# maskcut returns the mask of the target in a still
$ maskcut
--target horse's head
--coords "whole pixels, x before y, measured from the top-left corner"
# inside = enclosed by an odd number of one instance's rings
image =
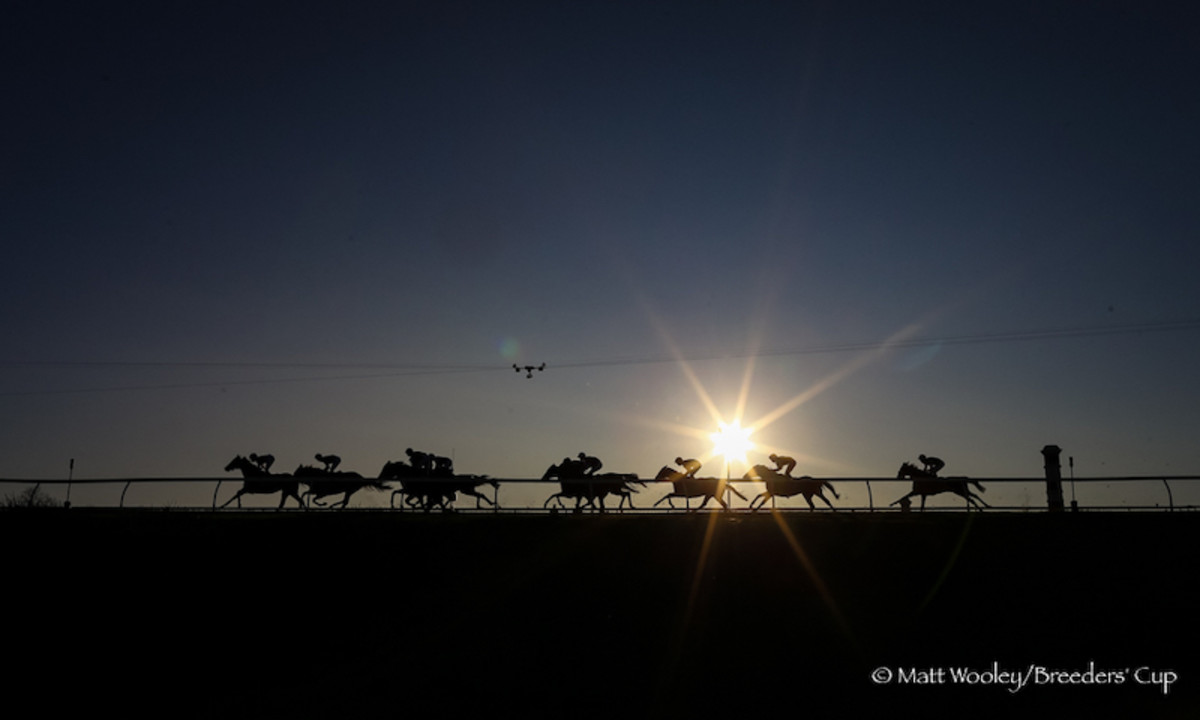
[[[656,481],[672,481],[683,475],[669,466],[665,466],[660,469],[655,478]]]
[[[225,466],[224,470],[227,472],[237,469],[245,468],[249,463],[244,457],[237,455]]]
[[[753,481],[760,480],[765,480],[774,478],[778,473],[770,468],[760,464],[754,466],[744,475],[743,480]]]
[[[410,467],[405,463],[401,461],[386,462],[379,474],[379,479],[391,479],[403,477],[409,474]]]
[[[917,468],[909,462],[903,462],[897,474],[897,479],[910,478],[920,474]]]

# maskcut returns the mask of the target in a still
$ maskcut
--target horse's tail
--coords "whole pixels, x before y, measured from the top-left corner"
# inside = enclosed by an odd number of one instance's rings
[[[968,481],[972,484],[982,492],[986,492],[986,490],[979,481],[975,480]]]
[[[827,481],[823,481],[823,485],[831,491],[835,498],[840,499],[840,496],[834,487],[830,482],[826,480]]]
[[[726,485],[732,493],[743,500],[747,500],[747,498],[738,491],[732,484],[727,482]]]

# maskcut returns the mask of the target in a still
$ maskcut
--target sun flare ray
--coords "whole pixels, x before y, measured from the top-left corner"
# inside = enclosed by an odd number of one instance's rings
[[[793,410],[833,387],[846,378],[873,362],[890,349],[892,345],[911,337],[919,327],[915,325],[910,325],[892,336],[880,347],[870,352],[860,354],[841,367],[754,421],[755,427],[761,430],[788,414]]]

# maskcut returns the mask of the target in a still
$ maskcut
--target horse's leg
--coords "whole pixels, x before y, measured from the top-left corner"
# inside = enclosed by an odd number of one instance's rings
[[[804,496],[807,503],[810,507],[810,511],[815,511],[815,506],[813,502],[810,494],[805,493]]]
[[[477,508],[480,507],[480,501],[487,503],[489,505],[494,505],[491,499],[487,498],[484,494],[474,490],[468,490],[464,493],[473,496],[477,499]]]
[[[238,501],[238,507],[241,508],[240,497],[244,490],[240,490],[222,505],[220,506],[221,510],[236,500]]]
[[[831,502],[826,498],[824,496],[822,492],[819,491],[815,494],[826,503],[831,509],[835,509]],[[837,497],[841,497],[834,495]]]

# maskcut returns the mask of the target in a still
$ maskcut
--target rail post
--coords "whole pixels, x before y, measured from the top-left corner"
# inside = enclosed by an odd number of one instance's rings
[[[1048,508],[1049,512],[1064,512],[1064,499],[1061,478],[1061,465],[1060,460],[1061,448],[1055,445],[1047,445],[1041,451],[1044,457],[1044,465]]]

